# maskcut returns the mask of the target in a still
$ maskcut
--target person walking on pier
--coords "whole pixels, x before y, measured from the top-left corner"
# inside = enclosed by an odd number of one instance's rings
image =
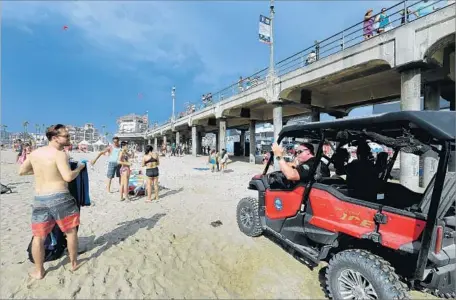
[[[365,41],[373,36],[373,34],[374,19],[372,15],[373,10],[371,9],[369,9],[366,13],[364,17],[363,28],[364,36]]]

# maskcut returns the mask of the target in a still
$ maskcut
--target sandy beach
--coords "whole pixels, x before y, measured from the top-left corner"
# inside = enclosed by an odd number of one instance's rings
[[[146,204],[143,197],[130,202],[120,202],[118,193],[107,194],[105,190],[106,157],[101,157],[94,168],[89,167],[91,206],[82,208],[79,235],[80,240],[79,251],[85,251],[78,257],[83,264],[74,274],[70,270],[69,261],[66,255],[57,261],[45,263],[47,275],[41,282],[29,278],[28,273],[33,267],[27,256],[26,250],[31,238],[31,203],[33,196],[33,176],[18,176],[13,151],[1,151],[1,183],[13,185],[15,193],[2,195],[0,210],[1,221],[0,236],[1,251],[0,298],[47,298],[58,299],[119,298],[123,299],[154,298],[258,298],[320,299],[325,298],[319,279],[324,263],[313,271],[266,237],[250,238],[240,232],[236,223],[236,205],[243,196],[256,196],[255,192],[247,190],[247,182],[253,175],[261,172],[263,166],[234,161],[228,166],[229,172],[224,174],[192,169],[206,167],[207,157],[173,157],[161,159],[160,174],[160,201]],[[76,160],[94,158],[94,153],[71,153]],[[412,296],[417,299],[428,298],[432,296],[413,292]],[[210,223],[219,220],[223,223],[214,228]],[[113,190],[118,192],[118,183],[113,179]]]

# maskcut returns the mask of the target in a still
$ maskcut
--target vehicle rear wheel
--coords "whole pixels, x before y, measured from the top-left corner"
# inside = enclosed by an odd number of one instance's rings
[[[259,207],[258,200],[252,197],[248,197],[240,200],[237,206],[237,221],[239,229],[245,234],[252,237],[260,236],[262,234],[263,230],[261,226],[259,214]]]
[[[326,273],[326,288],[331,299],[410,299],[407,286],[401,281],[391,265],[382,258],[365,250],[355,249],[351,249],[336,254],[330,261]]]

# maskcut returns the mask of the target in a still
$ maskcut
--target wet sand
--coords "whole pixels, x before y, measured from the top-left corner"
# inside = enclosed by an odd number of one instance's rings
[[[0,262],[0,298],[51,298],[55,299],[120,298],[125,299],[156,298],[258,298],[321,299],[325,297],[319,283],[319,273],[324,264],[313,271],[266,237],[250,238],[240,232],[236,223],[236,206],[241,197],[256,196],[255,192],[247,190],[247,182],[253,175],[261,172],[262,166],[239,162],[230,163],[226,174],[195,170],[207,167],[207,157],[173,157],[161,159],[160,174],[160,201],[146,204],[143,197],[130,202],[120,202],[118,193],[107,194],[105,190],[106,157],[100,158],[95,167],[89,169],[91,199],[94,204],[81,210],[80,242],[79,251],[86,251],[78,257],[83,265],[73,274],[66,255],[59,260],[45,263],[46,277],[40,281],[29,278],[28,273],[34,268],[28,259],[26,250],[31,238],[30,220],[33,191],[33,176],[17,176],[18,165],[14,164],[14,153],[10,151],[1,151],[1,182],[15,187],[15,193],[1,195]],[[92,159],[96,154],[72,153],[75,159]],[[213,228],[209,223],[221,220],[222,225]],[[112,190],[118,191],[118,182],[113,180]],[[424,294],[413,292],[414,298],[423,298]]]

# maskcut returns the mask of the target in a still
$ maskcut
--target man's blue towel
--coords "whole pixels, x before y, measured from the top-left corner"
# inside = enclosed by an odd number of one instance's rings
[[[87,168],[84,168],[79,174],[73,181],[69,183],[69,190],[72,195],[76,200],[78,207],[85,206],[90,206],[91,204],[89,193],[89,182]],[[71,160],[70,165],[71,170],[77,169],[78,162],[72,161]],[[87,164],[87,161],[83,160],[82,162]]]

